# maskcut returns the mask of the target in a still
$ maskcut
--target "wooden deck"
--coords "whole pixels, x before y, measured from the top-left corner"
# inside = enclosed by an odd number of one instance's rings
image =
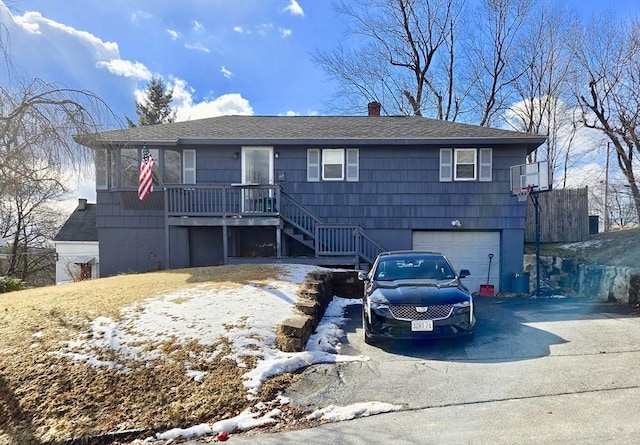
[[[236,226],[253,227],[273,226],[276,230],[277,262],[282,260],[281,237],[285,234],[305,244],[315,252],[315,257],[295,258],[286,258],[287,261],[331,266],[358,265],[362,263],[373,263],[378,253],[385,249],[368,236],[361,227],[351,224],[328,224],[323,221],[275,185],[234,184],[230,185],[213,185],[197,184],[188,186],[182,185],[166,185],[164,196],[165,220],[167,226],[217,226],[222,227],[226,263],[241,262],[246,263],[254,260],[267,263],[269,259],[235,259],[227,256],[227,228]],[[166,243],[168,249],[168,229]]]

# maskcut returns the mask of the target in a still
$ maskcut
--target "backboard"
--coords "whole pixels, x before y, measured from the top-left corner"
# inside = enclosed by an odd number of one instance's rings
[[[551,190],[551,187],[548,161],[538,161],[538,162],[516,165],[510,167],[511,191],[512,196],[516,196],[526,189],[532,192],[543,192]]]

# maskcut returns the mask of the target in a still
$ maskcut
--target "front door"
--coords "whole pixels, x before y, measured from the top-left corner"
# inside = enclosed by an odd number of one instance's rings
[[[242,147],[242,184],[256,186],[273,184],[273,147]],[[247,212],[256,211],[264,211],[264,206],[267,199],[271,197],[271,190],[257,188],[243,190],[243,211]]]

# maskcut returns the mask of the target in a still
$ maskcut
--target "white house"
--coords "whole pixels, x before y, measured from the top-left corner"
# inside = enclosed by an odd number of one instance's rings
[[[98,232],[96,222],[96,204],[88,204],[86,199],[79,199],[78,206],[70,216],[54,239],[56,254],[56,284],[72,281],[76,281],[95,278],[99,278],[99,255]]]

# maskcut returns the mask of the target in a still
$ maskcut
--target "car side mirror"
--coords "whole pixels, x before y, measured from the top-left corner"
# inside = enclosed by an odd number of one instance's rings
[[[359,271],[358,274],[358,279],[362,281],[366,281],[368,280],[368,276],[365,272],[361,271]]]
[[[461,269],[459,273],[459,278],[464,278],[470,276],[470,271],[467,269]]]

